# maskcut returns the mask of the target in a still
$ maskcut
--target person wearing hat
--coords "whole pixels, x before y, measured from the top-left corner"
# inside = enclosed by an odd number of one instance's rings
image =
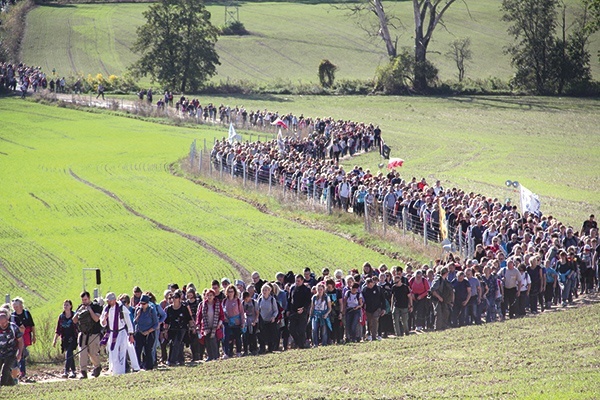
[[[18,373],[17,365],[21,360],[24,350],[23,334],[15,323],[10,321],[9,313],[5,310],[0,310],[0,386],[11,386],[15,384],[15,380],[12,374],[14,367]]]
[[[152,349],[155,343],[155,336],[158,329],[158,316],[154,307],[149,306],[150,299],[149,296],[144,294],[140,298],[139,304],[135,309],[135,348],[137,358],[142,368],[146,370],[152,370],[154,366],[154,360],[152,356]]]
[[[102,312],[100,319],[101,325],[107,329],[108,338],[107,347],[109,358],[109,368],[113,375],[125,374],[128,344],[126,343],[134,343],[134,331],[133,326],[128,308],[121,303],[113,292],[109,292],[106,296],[106,301],[107,305]]]

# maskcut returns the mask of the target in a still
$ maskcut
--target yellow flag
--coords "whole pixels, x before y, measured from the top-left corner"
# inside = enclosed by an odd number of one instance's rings
[[[441,198],[438,198],[439,214],[439,222],[441,238],[442,241],[446,239],[448,236],[447,226],[446,221],[446,214],[445,210],[442,206],[441,202]]]

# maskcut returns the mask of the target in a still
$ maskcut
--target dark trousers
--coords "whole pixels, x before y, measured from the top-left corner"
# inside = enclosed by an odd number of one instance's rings
[[[539,288],[534,288],[532,287],[529,294],[529,304],[530,310],[533,314],[538,312],[538,310]]]
[[[10,357],[6,357],[0,358],[0,386],[10,386],[15,385],[15,382],[11,375],[12,368],[16,366],[16,359],[14,355]]]
[[[453,304],[451,322],[453,327],[460,327],[465,325],[466,318],[466,307],[462,305],[462,301],[456,301],[454,305]]]
[[[528,304],[529,298],[526,291],[521,291],[518,298],[518,315],[521,316],[525,316],[526,314],[526,308]]]
[[[433,303],[435,319],[434,323],[434,327],[436,331],[440,331],[445,330],[448,326],[448,321],[450,317],[450,305],[443,302],[435,301]]]
[[[190,334],[190,349],[192,353],[192,360],[195,361],[199,361],[203,359],[204,351],[204,345],[201,344],[196,333],[192,333],[194,334]]]
[[[262,338],[261,346],[260,351],[265,353],[265,347],[267,348],[268,352],[272,352],[278,349],[278,327],[276,322],[264,322],[261,317],[260,322],[260,334]]]
[[[339,314],[332,319],[331,323],[332,325],[331,342],[339,344],[343,343],[344,331],[344,327],[342,323],[342,321],[339,317]]]
[[[243,335],[243,348],[245,353],[255,353],[257,350],[257,341],[256,326],[252,327],[253,326],[248,326],[246,331]]]
[[[419,300],[415,299],[413,303],[415,316],[415,325],[418,327],[425,327],[425,324],[427,312],[428,298],[424,298]]]
[[[185,334],[185,330],[181,329],[177,330],[169,331],[170,346],[169,349],[169,364],[184,363],[184,356],[183,349],[184,345],[183,341]]]
[[[76,371],[74,356],[74,350],[75,350],[77,346],[77,342],[76,338],[73,338],[71,342],[64,345],[65,357],[65,374],[72,370],[73,373],[77,372]]]
[[[297,347],[302,349],[306,347],[306,333],[308,316],[308,312],[304,311],[301,315],[297,313],[290,315],[289,319],[290,323],[289,329],[290,331],[290,335],[292,336]]]
[[[547,283],[546,285],[545,294],[544,292],[546,305],[548,308],[552,303],[554,292],[554,284],[552,283]]]
[[[208,333],[208,336],[205,336],[205,344],[207,355],[209,360],[218,360],[219,358],[219,351],[218,342],[217,338]]]
[[[289,321],[287,317],[285,317],[284,320],[285,323],[284,326],[279,328],[279,334],[281,338],[281,342],[282,344],[283,350],[287,350],[289,341],[290,334],[289,331]]]
[[[138,331],[135,335],[135,347],[137,358],[141,368],[148,370],[152,370],[154,367],[154,361],[152,357],[152,349],[155,343],[155,338],[156,332],[151,332],[146,336]]]
[[[346,312],[346,334],[348,342],[359,342],[362,336],[359,332],[360,321],[361,313],[361,309],[355,310],[350,310]]]
[[[508,309],[510,319],[516,316],[518,309],[517,297],[518,295],[516,286],[515,288],[505,288],[504,293],[504,301],[502,304],[502,316],[506,315],[506,310]]]
[[[237,326],[232,326],[226,325],[225,342],[224,351],[229,357],[233,357],[233,348],[235,343],[237,353],[242,353],[241,327],[236,325]]]

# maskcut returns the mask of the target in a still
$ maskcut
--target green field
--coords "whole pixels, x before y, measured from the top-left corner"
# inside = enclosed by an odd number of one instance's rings
[[[2,389],[5,398],[58,399],[180,399],[184,397],[243,399],[251,398],[356,399],[392,398],[397,399],[548,399],[571,400],[597,399],[600,392],[599,368],[600,350],[600,304],[562,312],[545,312],[540,316],[481,326],[460,328],[448,331],[353,345],[322,347],[311,350],[296,350],[251,358],[234,359],[191,367],[185,367],[82,381],[65,381],[22,386]]]
[[[242,79],[260,83],[282,80],[292,82],[317,82],[317,65],[326,57],[339,67],[337,79],[371,79],[377,66],[387,59],[383,44],[377,39],[369,39],[343,11],[327,4],[277,3],[243,3],[240,9],[240,19],[253,35],[242,37],[221,37],[217,44],[221,65],[214,80]],[[135,28],[143,22],[142,13],[148,4],[103,4],[40,6],[28,14],[25,38],[22,47],[22,58],[25,63],[42,66],[47,72],[55,68],[58,75],[83,74],[121,75],[137,57],[129,50],[135,38]],[[510,40],[506,32],[507,25],[500,21],[499,1],[482,0],[468,3],[457,2],[448,13],[445,21],[448,31],[439,27],[430,46],[430,59],[439,67],[441,80],[456,79],[456,66],[444,55],[451,40],[462,37],[470,37],[472,41],[473,61],[466,66],[466,77],[482,79],[496,77],[506,80],[514,73],[503,50]],[[400,46],[412,46],[412,2],[386,2],[386,7],[400,16],[404,28],[397,31]],[[600,71],[597,54],[600,47],[600,34],[595,34],[590,47],[593,72],[596,76]],[[212,5],[207,8],[211,11],[214,24],[219,25],[224,22],[225,7]],[[576,0],[568,0],[567,5],[577,4]]]
[[[193,139],[212,141],[214,136],[221,136],[224,132],[207,129],[176,128],[121,117],[81,112],[3,98],[0,104],[0,120],[6,123],[0,134],[0,175],[2,179],[2,195],[0,199],[0,274],[3,292],[23,296],[36,315],[52,310],[54,315],[64,297],[76,300],[81,287],[82,268],[101,268],[103,275],[102,291],[130,292],[134,284],[159,294],[170,281],[182,284],[192,281],[200,288],[208,287],[211,280],[227,276],[233,279],[256,270],[271,278],[278,271],[299,270],[308,266],[319,270],[323,267],[350,269],[368,260],[377,264],[392,261],[386,257],[334,235],[262,213],[247,203],[218,194],[172,174],[170,165],[186,154]],[[80,181],[76,177],[109,191],[118,199]],[[158,223],[178,231],[159,230]]]

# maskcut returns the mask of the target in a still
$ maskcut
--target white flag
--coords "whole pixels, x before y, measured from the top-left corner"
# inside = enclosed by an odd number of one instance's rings
[[[235,141],[241,142],[242,140],[241,136],[237,134],[234,128],[233,123],[230,123],[229,132],[228,141],[231,145]]]
[[[520,185],[520,196],[522,212],[527,211],[536,215],[540,215],[540,206],[541,204],[538,196],[522,185]]]
[[[280,153],[284,153],[285,148],[284,145],[282,133],[281,128],[280,126],[277,137],[277,142],[279,150]]]

